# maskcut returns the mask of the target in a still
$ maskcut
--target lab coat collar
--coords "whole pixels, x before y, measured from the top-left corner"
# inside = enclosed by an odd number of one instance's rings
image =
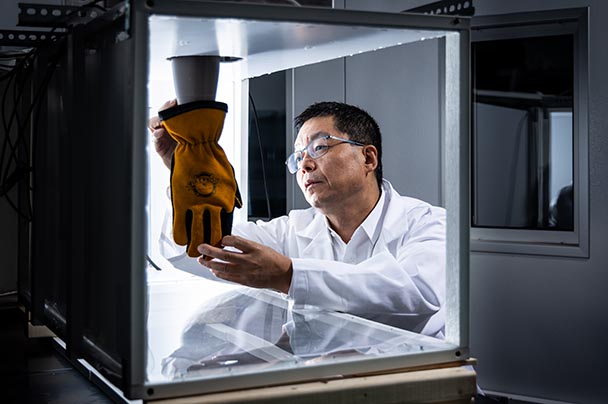
[[[385,203],[386,207],[383,213],[381,236],[386,244],[387,243],[409,232],[409,227],[407,218],[411,207],[410,198],[403,197],[395,190],[390,182],[384,179],[383,182],[383,189],[386,195],[386,199]]]
[[[313,218],[309,224],[300,229],[296,231],[297,236],[306,238],[310,239],[314,239],[318,237],[322,230],[326,228],[326,217],[315,209],[311,208],[314,212]]]
[[[382,221],[382,219],[386,210],[386,192],[383,188],[380,193],[379,199],[376,205],[360,226],[366,234],[369,239],[372,243],[376,242],[379,236],[378,232],[379,228],[379,225]]]
[[[333,254],[332,250],[327,248],[327,246],[332,244],[331,236],[328,229],[325,216],[315,210],[315,214],[312,221],[302,229],[296,232],[297,237],[310,240],[302,252],[301,256],[304,257],[333,260]]]
[[[379,224],[382,226],[380,235],[385,242],[389,242],[403,234],[404,227],[407,232],[408,225],[406,218],[406,213],[409,207],[407,202],[397,192],[387,180],[383,180],[383,191],[379,203],[376,208],[381,207],[381,211],[372,213],[372,219],[367,225],[364,221],[364,229],[372,241],[375,239],[374,234]],[[319,243],[331,243],[331,237],[329,233],[327,220],[325,216],[316,210],[313,219],[309,224],[296,232],[297,236],[312,240],[306,250]]]

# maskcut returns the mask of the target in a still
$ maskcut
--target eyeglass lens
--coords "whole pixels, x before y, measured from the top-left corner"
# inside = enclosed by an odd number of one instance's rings
[[[328,139],[325,137],[320,137],[315,139],[308,144],[305,150],[296,151],[288,157],[287,164],[289,169],[291,173],[297,172],[304,157],[304,152],[306,152],[311,158],[315,159],[322,156],[327,152],[328,148]]]

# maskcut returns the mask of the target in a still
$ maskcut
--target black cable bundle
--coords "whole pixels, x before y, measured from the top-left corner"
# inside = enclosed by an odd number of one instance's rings
[[[75,12],[58,19],[55,25],[48,33],[49,38],[54,38],[45,44],[44,48],[34,48],[24,51],[6,52],[0,55],[0,61],[15,61],[13,66],[7,63],[0,63],[0,71],[6,72],[0,76],[0,83],[4,83],[0,114],[2,132],[0,136],[0,197],[4,197],[17,214],[26,220],[31,221],[32,215],[31,192],[33,192],[29,179],[32,171],[32,161],[31,146],[28,140],[28,128],[33,134],[31,141],[36,142],[37,128],[41,107],[50,82],[64,53],[66,46],[65,35],[57,36],[52,35],[69,19],[83,9],[96,8],[106,11],[104,7],[97,5],[102,0],[93,0],[79,7]],[[28,190],[25,203],[26,211],[21,210],[17,203],[11,199],[10,192],[20,183],[26,184]],[[34,66],[43,51],[49,53],[48,61],[41,75],[42,79],[37,87],[33,84]],[[26,101],[26,93],[30,93],[29,105],[22,105]],[[61,33],[69,35],[69,27]]]

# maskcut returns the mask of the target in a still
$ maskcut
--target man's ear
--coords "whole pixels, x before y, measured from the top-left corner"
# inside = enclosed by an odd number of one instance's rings
[[[363,147],[363,151],[365,159],[365,164],[369,171],[375,171],[378,166],[378,152],[375,146],[371,145],[366,145],[364,146]]]

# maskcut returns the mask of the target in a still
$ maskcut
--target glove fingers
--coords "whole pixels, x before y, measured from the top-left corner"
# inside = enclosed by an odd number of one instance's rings
[[[215,246],[219,245],[223,236],[222,233],[221,210],[221,207],[215,206],[209,206],[207,207],[209,214],[209,220],[205,220],[204,226],[208,229],[209,235],[209,244]]]
[[[178,245],[187,245],[190,239],[190,231],[192,220],[192,212],[188,210],[175,209],[174,205],[173,214],[173,237],[175,241]]]
[[[200,209],[187,210],[191,213],[191,219],[187,225],[189,230],[188,245],[187,252],[188,256],[193,257],[197,257],[201,255],[196,248],[205,241],[203,224],[204,225],[203,215],[203,211]]]
[[[197,249],[198,245],[205,243],[216,246],[220,244],[223,236],[229,234],[232,226],[232,221],[233,215],[218,207],[214,206],[207,206],[207,209],[203,212],[198,209],[192,210],[187,210],[183,218],[175,218],[182,221],[178,223],[186,223],[186,231],[179,235],[186,239],[181,245],[187,245],[187,255],[191,257],[198,257],[200,254]],[[174,227],[174,235],[177,243],[177,236],[175,229],[180,227]]]
[[[187,255],[190,257],[196,258],[200,256],[201,255],[198,251],[197,248],[199,244],[189,243],[187,249]]]
[[[210,214],[209,210],[204,210],[203,215],[202,230],[203,228],[203,237],[204,243],[209,244],[211,244],[211,227],[209,226],[210,220]]]

